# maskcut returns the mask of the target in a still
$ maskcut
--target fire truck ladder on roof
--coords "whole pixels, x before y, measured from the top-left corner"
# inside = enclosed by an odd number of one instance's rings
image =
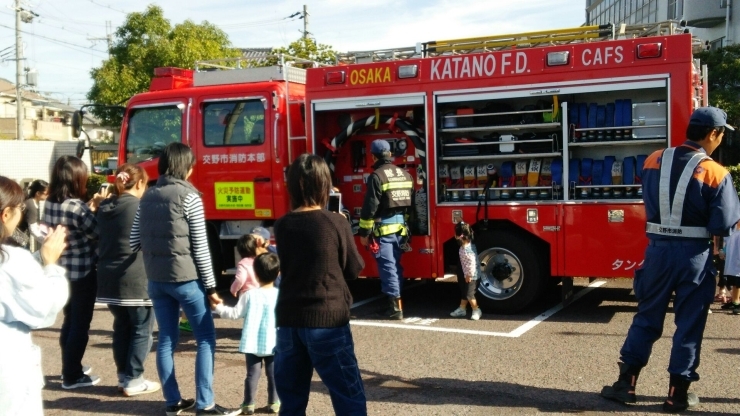
[[[614,24],[583,26],[575,28],[548,30],[522,33],[448,40],[431,41],[423,44],[422,53],[426,56],[435,56],[447,54],[482,52],[492,51],[512,47],[529,47],[543,45],[555,45],[595,39],[602,39],[614,36]]]
[[[656,35],[665,35],[685,32],[685,22],[674,20],[638,25],[623,25],[617,26],[613,24],[585,26],[572,28],[548,30],[515,34],[433,41],[418,44],[414,47],[395,48],[372,51],[359,51],[337,54],[337,61],[341,63],[360,63],[415,58],[431,57],[435,56],[494,51],[509,48],[516,48],[557,45],[621,38],[632,38]]]

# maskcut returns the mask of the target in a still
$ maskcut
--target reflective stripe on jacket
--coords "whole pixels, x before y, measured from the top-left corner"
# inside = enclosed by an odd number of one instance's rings
[[[413,179],[409,173],[385,160],[375,162],[374,171],[367,179],[367,189],[360,217],[359,236],[368,236],[375,226],[375,236],[387,235],[400,232],[405,236],[406,230],[403,216],[400,221],[390,218],[407,213],[408,208],[412,205],[413,187]]]

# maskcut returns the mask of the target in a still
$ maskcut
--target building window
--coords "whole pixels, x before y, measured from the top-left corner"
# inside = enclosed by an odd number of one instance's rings
[[[725,37],[722,37],[712,41],[709,43],[710,50],[714,50],[721,49],[724,45],[724,41]]]
[[[679,20],[683,15],[683,0],[669,0],[668,11],[668,19],[675,20]]]

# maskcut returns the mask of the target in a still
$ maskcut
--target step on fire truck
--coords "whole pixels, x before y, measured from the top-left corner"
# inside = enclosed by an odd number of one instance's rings
[[[428,42],[413,47],[341,54],[337,65],[300,69],[283,58],[277,67],[255,68],[237,59],[233,68],[200,62],[194,71],[172,68],[157,68],[150,90],[129,99],[121,131],[119,162],[140,163],[154,179],[158,154],[168,142],[179,141],[191,145],[197,160],[191,181],[203,194],[214,265],[222,272],[235,267],[235,240],[254,225],[270,226],[289,209],[284,175],[290,162],[304,151],[320,154],[328,161],[343,201],[356,225],[372,163],[368,145],[379,137],[390,142],[394,163],[413,175],[416,199],[409,225],[412,231],[411,250],[402,257],[406,278],[440,278],[457,271],[458,258],[453,225],[460,220],[473,224],[482,271],[479,299],[487,310],[518,312],[561,281],[565,292],[572,284],[572,277],[630,277],[641,264],[646,243],[640,178],[642,161],[654,150],[682,143],[691,110],[707,103],[706,72],[691,55],[702,46],[677,21],[643,26],[592,26],[524,34]],[[366,265],[363,276],[377,276],[376,264],[369,252],[360,246]]]

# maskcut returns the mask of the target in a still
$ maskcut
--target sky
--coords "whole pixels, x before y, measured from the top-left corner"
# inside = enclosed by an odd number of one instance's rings
[[[172,26],[189,19],[197,23],[208,21],[225,31],[234,47],[285,47],[302,35],[304,21],[290,15],[302,11],[305,3],[308,11],[308,31],[317,42],[328,45],[338,52],[381,49],[410,46],[427,41],[524,32],[581,26],[585,19],[585,1],[581,0],[375,0],[371,1],[341,0],[301,1],[281,0],[161,0],[156,3],[150,0],[21,0],[21,7],[37,14],[32,23],[21,23],[25,59],[23,65],[38,72],[38,92],[53,99],[76,106],[86,103],[85,97],[92,85],[90,70],[99,66],[107,56],[106,35],[123,24],[128,13],[144,11],[149,4],[159,4]],[[3,0],[6,6],[0,9],[0,59],[15,59],[15,0]],[[15,60],[3,60],[0,64],[0,77],[15,83]],[[111,30],[107,33],[106,22],[110,22]]]

